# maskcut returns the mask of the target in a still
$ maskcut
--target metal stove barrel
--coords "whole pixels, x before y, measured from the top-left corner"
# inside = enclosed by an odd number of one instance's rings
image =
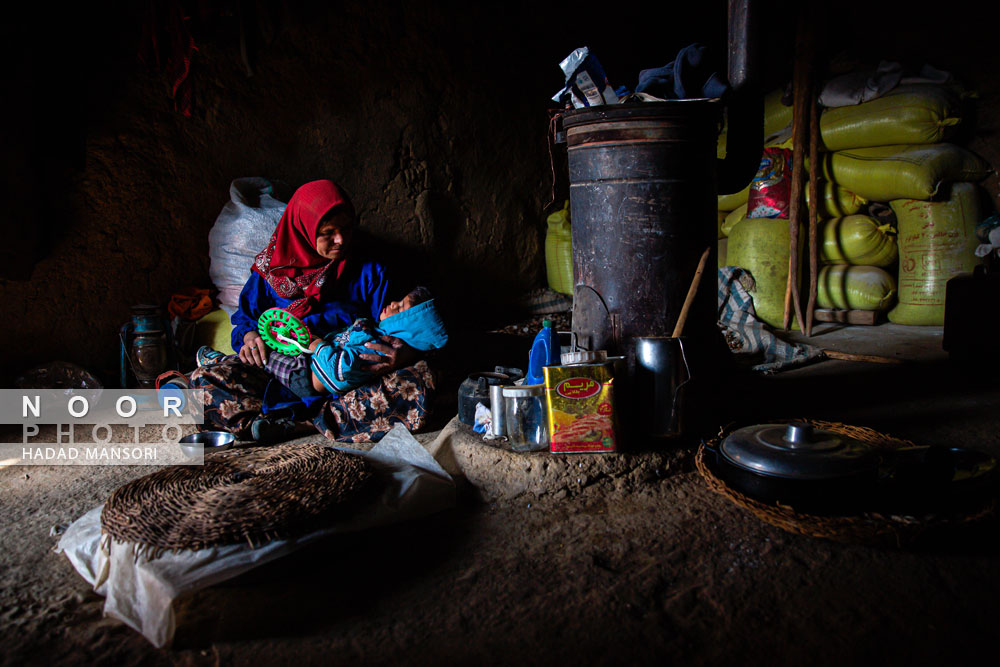
[[[670,335],[704,249],[711,248],[708,267],[716,265],[716,146],[721,108],[719,100],[686,100],[582,109],[565,113],[563,121],[568,151],[575,285],[573,328],[580,346],[629,356],[629,370],[634,369],[634,338]],[[695,339],[716,336],[716,281],[703,280],[689,315],[684,335]]]

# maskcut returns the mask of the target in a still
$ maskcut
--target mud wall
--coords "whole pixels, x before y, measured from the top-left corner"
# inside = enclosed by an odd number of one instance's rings
[[[185,23],[197,46],[189,76],[193,93],[190,117],[175,110],[168,75],[149,56],[150,34],[170,35],[166,21],[151,26],[144,2],[114,10],[89,8],[70,15],[43,8],[18,10],[3,27],[5,61],[15,63],[10,89],[19,103],[5,105],[3,245],[0,249],[0,302],[9,325],[0,330],[0,377],[6,385],[14,373],[36,363],[57,358],[78,362],[110,381],[116,373],[118,330],[133,303],[165,302],[171,293],[190,285],[209,286],[207,235],[235,177],[261,175],[295,186],[315,178],[333,177],[351,192],[363,227],[415,275],[446,297],[452,318],[468,324],[482,321],[507,298],[544,285],[544,215],[552,181],[546,138],[549,98],[562,84],[558,63],[571,49],[587,43],[600,57],[614,84],[634,87],[639,69],[666,64],[686,44],[696,40],[720,47],[724,38],[724,2],[654,14],[643,4],[569,8],[522,2],[496,4],[401,2],[280,3],[264,2],[191,3]],[[988,129],[972,146],[996,163],[997,148],[987,131],[996,124],[995,54],[962,31],[956,18],[948,36],[917,18],[864,46],[923,58],[942,68],[952,67],[981,87],[980,126]],[[780,85],[790,72],[790,38],[766,42],[767,85]],[[564,175],[558,173],[558,199],[565,195]]]
[[[25,15],[9,24],[7,36],[23,51],[21,84],[37,101],[33,110],[15,111],[8,125],[29,129],[4,135],[14,148],[6,174],[22,208],[4,221],[14,239],[3,251],[0,299],[19,324],[0,333],[5,374],[55,357],[78,362],[110,379],[117,363],[117,332],[133,303],[165,303],[170,294],[188,285],[209,286],[207,235],[235,177],[261,175],[295,186],[315,178],[333,177],[351,193],[363,227],[416,276],[446,296],[454,319],[476,321],[505,299],[544,284],[544,206],[549,201],[551,178],[546,137],[550,96],[562,85],[558,62],[574,47],[620,41],[630,25],[641,25],[638,9],[624,12],[613,21],[569,26],[558,8],[535,8],[532,3],[309,3],[191,3],[186,25],[197,46],[190,75],[193,95],[190,118],[175,110],[168,77],[149,56],[150,31],[159,36],[161,52],[169,54],[169,16],[161,12],[152,26],[144,2],[116,14],[98,8],[65,16],[39,31],[40,15]],[[642,59],[657,66],[673,58],[649,40],[643,47],[605,58],[609,70],[618,65],[632,86]],[[705,25],[704,35],[723,34],[722,20],[691,20]],[[719,14],[717,8],[691,16]],[[151,3],[162,11],[172,3]]]

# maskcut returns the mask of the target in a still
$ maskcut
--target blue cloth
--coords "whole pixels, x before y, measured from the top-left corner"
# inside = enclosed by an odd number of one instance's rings
[[[368,383],[375,376],[368,370],[370,363],[360,358],[361,354],[371,354],[376,352],[366,347],[366,343],[379,340],[386,335],[396,337],[417,350],[426,351],[443,347],[449,341],[446,329],[432,299],[384,319],[376,326],[372,319],[362,318],[357,320],[345,331],[329,336],[313,351],[311,368],[327,390],[333,393],[342,393]]]
[[[378,318],[387,301],[389,285],[388,273],[382,264],[371,260],[350,260],[335,284],[325,295],[320,310],[305,317],[303,321],[314,336],[321,337],[343,329],[360,317]],[[238,353],[243,345],[243,338],[247,332],[257,329],[257,320],[262,313],[270,308],[286,308],[293,300],[279,297],[259,274],[252,272],[241,293],[239,307],[231,318],[233,329],[231,340],[234,351]],[[266,414],[279,411],[290,411],[295,418],[308,418],[315,404],[325,400],[326,396],[298,397],[274,379],[266,387],[262,411]]]
[[[398,338],[410,346],[420,351],[428,351],[442,348],[448,341],[448,335],[440,315],[436,308],[434,300],[430,299],[382,320],[377,327],[383,334]]]
[[[706,56],[707,47],[694,43],[680,50],[674,61],[662,67],[643,70],[640,73],[636,92],[645,93],[665,99],[715,98],[722,97],[728,90],[728,83],[717,74]]]

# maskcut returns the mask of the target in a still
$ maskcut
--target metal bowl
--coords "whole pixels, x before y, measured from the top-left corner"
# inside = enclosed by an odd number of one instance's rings
[[[195,433],[181,438],[178,442],[185,455],[189,457],[195,457],[202,451],[206,454],[213,452],[228,450],[235,443],[235,437],[232,433],[221,431],[205,431]]]

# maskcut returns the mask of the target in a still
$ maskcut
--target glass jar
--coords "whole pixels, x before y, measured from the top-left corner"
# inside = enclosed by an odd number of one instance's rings
[[[503,386],[503,394],[507,433],[510,448],[515,451],[532,451],[547,450],[549,446],[548,424],[544,385]]]

